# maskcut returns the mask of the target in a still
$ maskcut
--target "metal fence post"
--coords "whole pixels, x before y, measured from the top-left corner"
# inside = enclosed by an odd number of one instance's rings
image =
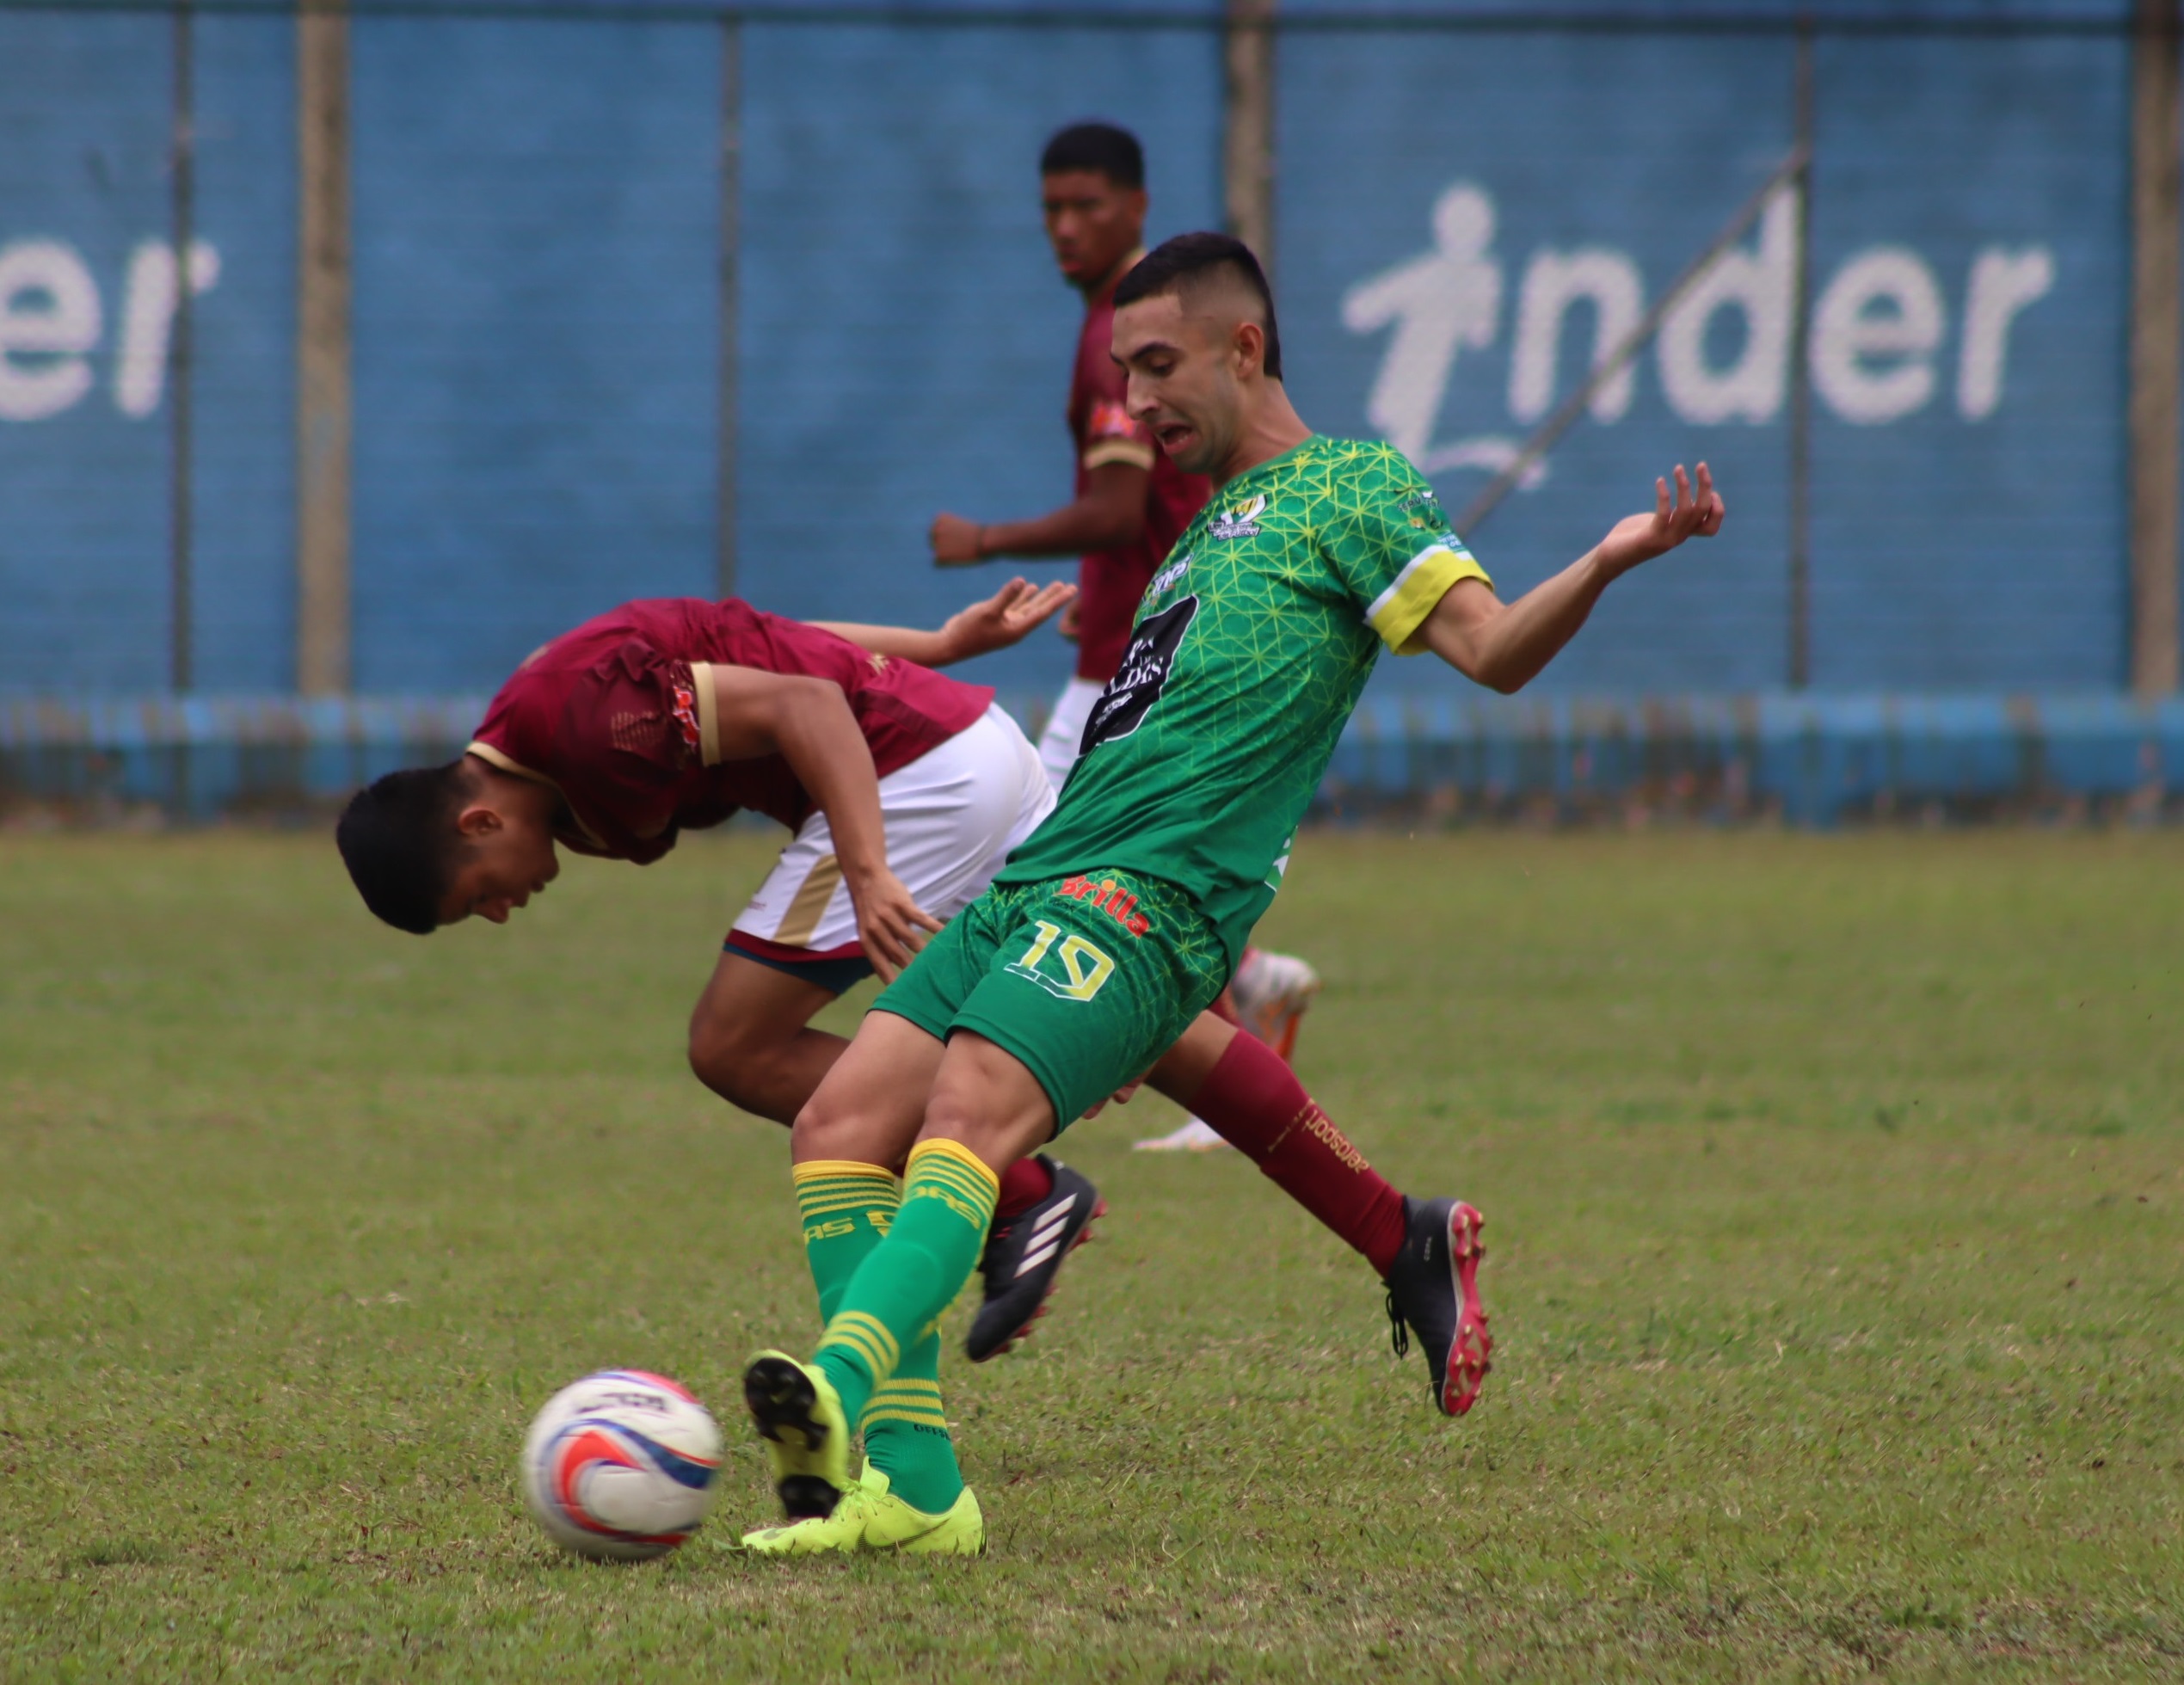
[[[351,582],[351,296],[349,50],[345,0],[311,0],[298,14],[298,153],[299,190],[298,330],[297,485],[298,514],[296,687],[305,695],[347,692],[352,681]]]
[[[1251,249],[1270,275],[1275,267],[1273,201],[1274,158],[1273,69],[1275,0],[1227,0],[1225,27],[1224,198],[1228,230]]]
[[[2175,691],[2179,682],[2179,462],[2184,435],[2180,434],[2180,357],[2184,355],[2180,287],[2180,38],[2177,0],[2137,0],[2132,74],[2132,290],[2130,338],[2129,440],[2131,606],[2130,680],[2133,692],[2146,697]]]
[[[720,340],[718,368],[717,593],[723,598],[735,594],[738,572],[737,532],[738,512],[740,274],[743,30],[740,17],[731,14],[723,18],[718,330]]]
[[[189,0],[180,0],[172,19],[173,109],[170,179],[174,306],[169,349],[169,409],[170,452],[169,589],[170,608],[169,683],[175,692],[188,692],[194,682],[194,298],[192,253],[194,243],[194,18]]]
[[[1810,18],[1800,18],[1796,40],[1793,77],[1794,146],[1804,160],[1791,189],[1797,194],[1796,249],[1789,348],[1787,679],[1791,689],[1804,690],[1811,682],[1810,503],[1811,479],[1811,380],[1809,341],[1812,261],[1811,246],[1814,114],[1813,40]]]

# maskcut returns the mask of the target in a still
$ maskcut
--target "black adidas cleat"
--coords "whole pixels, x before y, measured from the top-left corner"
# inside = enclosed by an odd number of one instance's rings
[[[1027,1332],[1052,1292],[1062,1263],[1069,1251],[1089,1238],[1089,1225],[1107,1209],[1093,1185],[1080,1173],[1043,1154],[1038,1157],[1053,1175],[1053,1187],[1047,1198],[989,1236],[981,1265],[985,1295],[966,1340],[966,1351],[972,1362],[984,1362],[1006,1351]]]
[[[1475,1403],[1491,1366],[1492,1338],[1475,1279],[1483,1250],[1478,1237],[1484,1221],[1474,1207],[1458,1200],[1418,1201],[1404,1198],[1408,1234],[1387,1278],[1387,1307],[1396,1356],[1407,1356],[1410,1332],[1416,1331],[1428,1364],[1430,1385],[1437,1406],[1444,1415],[1461,1416]]]

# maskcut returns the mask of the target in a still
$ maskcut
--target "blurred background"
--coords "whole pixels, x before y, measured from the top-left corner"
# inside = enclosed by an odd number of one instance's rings
[[[1146,143],[1154,237],[1226,224],[1270,258],[1298,408],[1322,432],[1389,437],[1425,467],[1507,596],[1577,556],[1676,461],[1710,460],[1732,510],[1726,533],[1621,587],[1534,695],[1488,700],[1433,662],[1386,661],[1328,788],[1331,808],[1410,802],[1434,813],[1662,809],[1825,821],[1888,811],[2167,814],[2184,727],[2177,704],[2180,231],[2177,9],[2142,0],[1843,0],[1825,5],[1166,0],[723,6],[690,0],[0,4],[0,799],[18,812],[212,814],[332,798],[369,773],[458,748],[492,687],[537,643],[629,596],[735,593],[786,614],[932,624],[1006,572],[937,573],[923,536],[935,510],[1026,516],[1067,498],[1072,450],[1061,415],[1080,301],[1056,277],[1037,216],[1038,148],[1064,122],[1109,118]],[[1068,655],[1045,633],[972,669],[1036,727]]]

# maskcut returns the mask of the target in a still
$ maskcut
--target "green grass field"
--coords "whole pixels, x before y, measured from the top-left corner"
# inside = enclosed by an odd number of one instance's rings
[[[2175,835],[1466,836],[1308,839],[1263,935],[1326,974],[1300,1058],[1314,1092],[1393,1179],[1484,1208],[1498,1364],[1480,1408],[1458,1424],[1430,1413],[1419,1362],[1392,1357],[1375,1282],[1235,1155],[1157,1160],[1126,1150],[1176,1115],[1150,1096],[1067,1140],[1114,1207],[1030,1354],[946,1374],[965,1461],[993,1525],[986,1560],[752,1564],[722,1547],[766,1512],[760,1461],[735,1421],[717,1526],[665,1565],[606,1570],[557,1555],[522,1516],[511,1475],[523,1424],[557,1385],[605,1363],[663,1368],[725,1408],[747,1350],[813,1331],[779,1131],[711,1102],[681,1065],[682,1023],[721,930],[771,854],[763,838],[698,842],[651,871],[579,862],[516,924],[413,940],[370,925],[318,837],[0,838],[0,1677],[1344,1678],[2178,1677],[2184,1648],[2184,843]]]

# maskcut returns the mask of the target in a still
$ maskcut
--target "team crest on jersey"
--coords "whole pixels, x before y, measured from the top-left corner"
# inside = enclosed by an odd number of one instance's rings
[[[1257,518],[1266,510],[1268,498],[1261,493],[1240,507],[1224,511],[1214,517],[1209,527],[1210,536],[1219,540],[1257,536],[1260,531]]]
[[[1439,529],[1446,532],[1452,525],[1439,506],[1436,495],[1431,490],[1421,489],[1411,492],[1400,500],[1399,507],[1406,512],[1410,524],[1419,530]]]

